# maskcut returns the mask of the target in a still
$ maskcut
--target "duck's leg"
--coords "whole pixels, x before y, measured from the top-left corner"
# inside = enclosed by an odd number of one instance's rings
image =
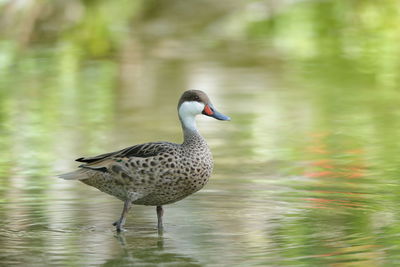
[[[157,206],[156,210],[157,210],[158,226],[158,230],[161,231],[163,229],[162,218],[164,212],[162,206]]]
[[[120,219],[113,223],[114,227],[115,225],[116,227],[117,232],[121,232],[122,229],[123,231],[123,227],[125,223],[127,214],[128,214],[129,208],[130,210],[132,203],[129,199],[124,202],[124,205]]]

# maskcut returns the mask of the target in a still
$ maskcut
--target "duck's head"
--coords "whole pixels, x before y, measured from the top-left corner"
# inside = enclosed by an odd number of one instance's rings
[[[183,93],[179,101],[178,107],[178,111],[181,118],[188,116],[195,116],[201,114],[220,120],[229,120],[231,118],[217,111],[212,104],[207,95],[203,91],[197,90],[188,90]]]
[[[195,116],[202,114],[217,119],[226,121],[231,119],[227,116],[217,111],[212,104],[208,97],[203,91],[197,90],[188,90],[183,93],[179,101],[178,105],[178,109],[179,117],[184,127],[190,129],[195,130],[196,128],[195,120]]]

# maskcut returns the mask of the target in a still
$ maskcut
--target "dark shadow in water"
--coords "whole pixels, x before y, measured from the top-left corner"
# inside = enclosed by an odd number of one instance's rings
[[[100,266],[132,266],[140,264],[155,264],[157,263],[170,264],[174,266],[201,266],[201,264],[197,263],[195,259],[182,254],[166,252],[164,250],[164,239],[163,235],[159,233],[157,237],[153,238],[152,237],[143,239],[143,237],[125,235],[125,233],[121,233],[114,235],[120,245],[122,252],[109,259],[103,264]],[[130,246],[129,238],[130,239],[134,239]],[[137,238],[142,239],[143,243]],[[139,246],[140,242],[143,246]]]
[[[118,233],[113,236],[117,239],[120,244],[122,249],[128,252],[127,249],[128,247],[124,233]],[[156,243],[158,249],[163,249],[164,247],[164,241],[163,234],[163,230],[158,230],[158,238]]]

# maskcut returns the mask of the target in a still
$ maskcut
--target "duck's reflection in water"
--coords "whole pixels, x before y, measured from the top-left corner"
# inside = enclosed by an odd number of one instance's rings
[[[100,266],[127,266],[146,265],[150,264],[152,265],[160,263],[175,266],[201,266],[201,264],[196,260],[183,254],[168,252],[164,248],[165,240],[162,232],[159,231],[157,236],[145,237],[139,237],[123,232],[114,235],[121,248],[121,252],[105,262]]]

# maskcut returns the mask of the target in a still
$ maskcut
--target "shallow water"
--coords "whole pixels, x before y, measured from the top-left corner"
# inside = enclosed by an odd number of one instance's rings
[[[0,58],[2,72],[0,96],[0,151],[0,261],[3,266],[29,265],[108,266],[294,266],[397,266],[400,261],[399,235],[400,231],[399,185],[400,118],[398,105],[400,98],[397,90],[398,74],[394,65],[385,65],[385,72],[379,70],[385,54],[368,47],[353,54],[347,50],[325,53],[325,42],[315,49],[314,54],[305,56],[277,49],[272,43],[261,41],[231,44],[230,49],[218,48],[207,49],[184,40],[152,44],[133,38],[122,53],[106,59],[79,61],[75,50],[61,45],[28,49],[18,61]],[[181,132],[176,113],[177,100],[184,89],[200,89],[207,92],[218,110],[232,118],[230,123],[199,117],[199,127],[213,151],[215,167],[211,180],[203,190],[179,202],[165,207],[164,233],[160,236],[156,229],[155,207],[135,206],[129,214],[125,232],[118,235],[110,224],[121,214],[122,202],[81,183],[57,179],[56,175],[77,167],[73,159],[115,150],[142,142],[163,140],[181,142]],[[3,43],[3,50],[11,48]]]

